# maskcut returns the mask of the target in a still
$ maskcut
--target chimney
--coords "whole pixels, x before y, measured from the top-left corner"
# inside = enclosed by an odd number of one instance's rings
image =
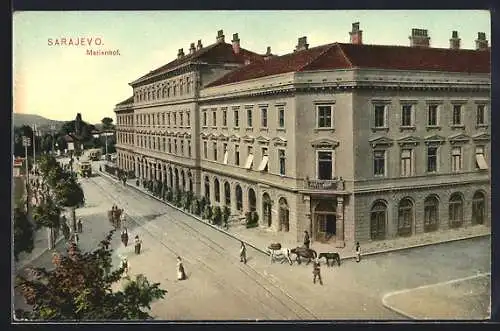
[[[238,33],[234,34],[233,35],[232,46],[234,54],[239,54],[240,50],[240,40],[238,36]]]
[[[190,46],[189,50],[189,54],[193,54],[196,50],[195,45],[195,43],[191,43]]]
[[[476,50],[488,50],[489,44],[488,46],[488,42],[486,38],[486,34],[483,32],[478,32],[478,37],[475,41],[476,45]]]
[[[430,37],[428,37],[428,31],[425,29],[418,29],[414,28],[413,27],[411,36],[409,37],[410,41],[410,46],[413,47],[419,47],[428,48],[430,44],[429,41],[430,41]]]
[[[452,49],[456,50],[460,49],[460,43],[461,39],[458,36],[458,32],[456,31],[452,31],[452,38],[448,41],[450,41],[450,49]]]
[[[352,24],[352,30],[353,31],[349,32],[351,45],[352,44],[357,44],[361,45],[362,43],[362,30],[359,29],[359,22],[356,22]]]
[[[203,48],[203,46],[201,42],[201,40],[198,40],[197,44],[197,48],[195,49],[199,50]]]
[[[309,49],[308,48],[309,44],[307,44],[307,38],[305,35],[304,37],[298,38],[298,43],[296,47],[295,51],[300,51]]]
[[[223,30],[219,30],[217,33],[216,42],[219,43],[223,43],[225,42],[225,38],[223,32]]]
[[[183,48],[182,48],[178,50],[177,58],[179,59],[183,57],[184,57],[184,55]]]
[[[269,46],[267,46],[266,52],[264,58],[266,60],[267,60],[272,57],[274,56],[271,52],[271,47]]]

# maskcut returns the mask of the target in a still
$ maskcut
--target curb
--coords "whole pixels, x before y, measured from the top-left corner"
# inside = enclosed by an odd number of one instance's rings
[[[372,256],[386,253],[395,252],[417,248],[444,244],[452,242],[483,237],[491,236],[491,232],[486,234],[478,234],[460,237],[458,238],[452,238],[442,241],[427,243],[417,244],[409,246],[403,247],[398,247],[369,252],[362,254],[361,257]],[[125,184],[130,187],[131,187],[137,191],[148,196],[173,208],[187,215],[192,217],[201,222],[233,238],[244,242],[251,247],[259,251],[264,254],[269,255],[267,251],[261,249],[250,243],[246,240],[242,239],[237,236],[226,231],[203,220],[203,219],[196,215],[194,215],[168,202],[154,196],[149,193],[142,190],[128,183]],[[341,257],[341,261],[349,260],[356,258],[355,254]],[[113,177],[103,172],[99,172],[102,176],[117,181],[119,181]]]
[[[181,212],[186,215],[194,218],[198,221],[206,225],[211,227],[224,234],[237,240],[245,242],[245,244],[266,255],[269,255],[269,253],[257,247],[251,243],[236,236],[216,226],[205,221],[197,215],[194,215],[170,203],[152,195],[150,193],[142,191],[142,190],[126,182],[126,185],[141,193],[146,195]],[[117,181],[119,181],[110,175],[100,172],[101,176]]]

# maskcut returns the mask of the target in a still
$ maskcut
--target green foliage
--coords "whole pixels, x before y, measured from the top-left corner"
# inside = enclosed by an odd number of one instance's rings
[[[224,222],[227,222],[229,219],[231,212],[230,208],[226,205],[223,208],[222,215],[223,213],[223,218]]]
[[[166,194],[166,200],[170,202],[173,201],[173,191],[170,189],[169,188]]]
[[[113,119],[109,117],[104,117],[101,121],[102,125],[102,129],[104,130],[113,129],[114,127],[113,123]]]
[[[258,226],[258,221],[259,217],[256,211],[251,211],[253,212],[248,212],[245,214],[246,222],[246,228],[253,228]]]
[[[98,249],[92,252],[82,252],[74,245],[69,247],[67,256],[58,255],[53,258],[54,269],[49,271],[43,268],[33,269],[33,280],[22,277],[16,278],[16,287],[20,289],[27,303],[33,307],[32,311],[28,312],[20,310],[16,311],[16,316],[36,320],[82,321],[93,320],[139,320],[152,319],[149,313],[151,303],[156,300],[164,298],[167,291],[160,288],[160,283],[150,283],[144,275],[138,275],[135,279],[125,278],[126,283],[120,291],[113,290],[113,285],[120,281],[125,271],[123,267],[112,271],[112,251],[109,247],[114,230],[112,230],[100,244]]]
[[[178,207],[182,207],[183,205],[183,199],[185,194],[181,191],[180,190],[176,192],[175,197],[175,205]]]
[[[212,207],[211,209],[210,205],[206,204],[203,210],[203,218],[209,220],[211,219],[212,215]]]
[[[218,206],[214,206],[212,212],[212,218],[213,224],[217,225],[221,225],[222,223],[222,211],[220,207]]]
[[[84,194],[82,189],[79,183],[73,178],[61,180],[56,184],[54,191],[56,196],[57,201],[63,206],[68,207],[78,206],[84,204]]]
[[[30,222],[27,216],[24,212],[21,207],[16,207],[14,211],[14,256],[16,261],[18,261],[18,257],[21,252],[25,252],[29,253],[33,250],[34,246],[34,231],[33,226]]]
[[[60,225],[60,215],[62,210],[49,195],[42,202],[42,203],[34,207],[32,212],[33,218],[37,225],[46,227],[51,228],[58,228]]]

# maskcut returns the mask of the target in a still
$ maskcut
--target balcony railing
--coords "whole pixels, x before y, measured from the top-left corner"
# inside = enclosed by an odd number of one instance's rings
[[[317,179],[312,179],[306,178],[305,181],[305,188],[311,190],[334,190],[343,191],[345,188],[345,182],[342,178],[338,179],[327,180]]]

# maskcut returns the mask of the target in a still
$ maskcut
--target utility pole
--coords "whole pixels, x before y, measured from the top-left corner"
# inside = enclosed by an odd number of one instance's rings
[[[105,139],[105,159],[107,162],[108,158],[107,159],[108,152],[108,143],[107,136],[108,136],[106,131],[104,131]]]
[[[33,126],[33,132],[32,130],[33,136],[33,170],[35,169],[36,165],[36,136],[37,134],[36,129],[37,131],[36,122]]]

